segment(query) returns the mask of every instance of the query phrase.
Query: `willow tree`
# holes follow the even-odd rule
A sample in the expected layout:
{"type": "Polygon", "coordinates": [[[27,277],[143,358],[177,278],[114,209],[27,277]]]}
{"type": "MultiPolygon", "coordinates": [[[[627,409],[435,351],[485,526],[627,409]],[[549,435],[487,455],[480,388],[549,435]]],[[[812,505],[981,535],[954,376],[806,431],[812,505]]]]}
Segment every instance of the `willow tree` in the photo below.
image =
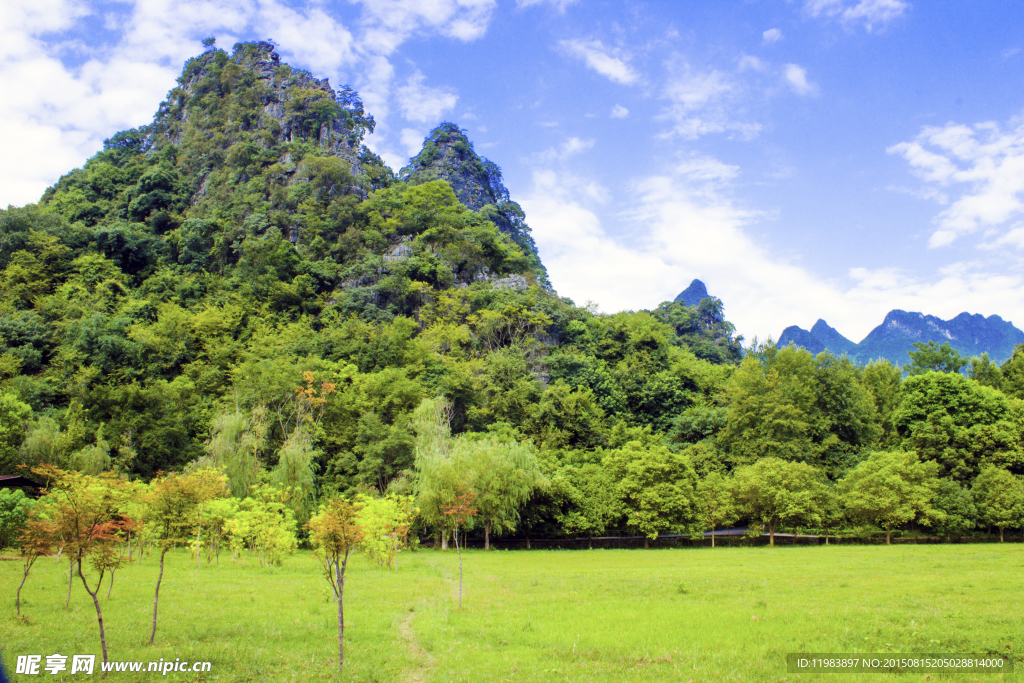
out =
{"type": "Polygon", "coordinates": [[[416,505],[419,509],[423,522],[438,531],[441,537],[442,549],[447,549],[450,524],[444,512],[445,508],[453,503],[459,491],[468,486],[468,473],[456,462],[452,447],[450,427],[453,407],[444,398],[424,399],[413,413],[413,423],[416,434],[414,466],[416,473],[415,487],[416,505]]]}
{"type": "Polygon", "coordinates": [[[474,506],[484,526],[485,550],[490,550],[490,532],[514,531],[519,520],[519,511],[537,489],[548,486],[548,482],[541,472],[533,443],[513,441],[503,442],[492,436],[480,439],[472,435],[465,435],[453,440],[453,461],[464,471],[469,473],[471,484],[475,493],[474,506]]]}

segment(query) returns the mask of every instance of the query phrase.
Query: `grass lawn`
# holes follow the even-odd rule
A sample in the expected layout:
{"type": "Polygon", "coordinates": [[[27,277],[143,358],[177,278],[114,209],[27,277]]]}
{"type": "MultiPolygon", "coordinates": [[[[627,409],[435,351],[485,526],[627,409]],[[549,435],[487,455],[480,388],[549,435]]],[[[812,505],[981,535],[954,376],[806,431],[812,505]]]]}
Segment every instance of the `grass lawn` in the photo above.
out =
{"type": "MultiPolygon", "coordinates": [[[[456,609],[458,566],[455,551],[403,553],[398,573],[375,568],[362,556],[353,557],[346,580],[346,666],[344,676],[337,676],[336,607],[313,555],[301,551],[279,568],[261,568],[253,558],[197,569],[186,553],[169,554],[161,597],[156,645],[148,646],[157,565],[155,555],[118,572],[110,599],[102,598],[110,660],[209,660],[210,673],[168,673],[167,680],[278,681],[811,681],[927,680],[925,674],[787,674],[784,655],[791,652],[1004,653],[1024,659],[1023,544],[973,544],[969,545],[871,546],[633,550],[465,552],[465,609],[456,609]]],[[[94,609],[78,578],[66,611],[67,564],[48,559],[38,561],[22,593],[24,619],[15,618],[14,595],[22,571],[20,562],[0,561],[0,649],[10,674],[17,654],[101,654],[94,609]]],[[[931,675],[931,680],[1024,680],[1024,675],[931,675]]],[[[158,674],[110,673],[110,681],[153,680],[158,674]]],[[[89,680],[80,674],[66,680],[89,680]]],[[[62,680],[45,672],[45,680],[62,680]]]]}

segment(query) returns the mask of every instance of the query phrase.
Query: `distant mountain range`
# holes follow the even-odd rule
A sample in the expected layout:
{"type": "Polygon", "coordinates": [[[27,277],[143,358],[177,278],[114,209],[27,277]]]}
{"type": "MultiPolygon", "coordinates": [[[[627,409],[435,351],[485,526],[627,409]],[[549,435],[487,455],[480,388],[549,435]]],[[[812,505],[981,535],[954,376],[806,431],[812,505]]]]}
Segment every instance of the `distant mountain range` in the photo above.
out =
{"type": "Polygon", "coordinates": [[[851,360],[863,364],[875,359],[884,358],[899,366],[910,362],[907,352],[913,350],[913,343],[934,341],[940,344],[947,342],[964,357],[979,356],[986,351],[992,360],[1001,363],[1011,357],[1015,346],[1024,343],[1024,332],[996,315],[985,317],[979,314],[972,315],[965,312],[948,321],[918,312],[908,312],[896,309],[889,312],[880,326],[874,328],[859,344],[849,340],[820,318],[809,331],[796,326],[790,326],[784,330],[778,341],[780,347],[791,343],[816,353],[827,350],[836,355],[848,355],[851,360]]]}

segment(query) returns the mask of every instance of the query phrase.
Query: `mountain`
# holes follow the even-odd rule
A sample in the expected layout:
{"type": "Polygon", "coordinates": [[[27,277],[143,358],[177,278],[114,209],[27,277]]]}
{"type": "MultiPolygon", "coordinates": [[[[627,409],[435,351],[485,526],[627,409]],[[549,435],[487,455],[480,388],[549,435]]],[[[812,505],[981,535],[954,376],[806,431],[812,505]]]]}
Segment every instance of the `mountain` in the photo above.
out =
{"type": "Polygon", "coordinates": [[[681,302],[688,306],[695,306],[699,304],[702,299],[710,297],[703,282],[698,279],[694,279],[687,288],[680,293],[674,300],[674,302],[681,302]]]}
{"type": "Polygon", "coordinates": [[[917,312],[908,312],[896,309],[889,312],[882,323],[871,331],[861,342],[855,343],[844,337],[820,318],[809,331],[793,326],[786,328],[778,340],[779,347],[793,343],[815,353],[826,350],[837,355],[847,355],[856,362],[865,363],[878,358],[885,358],[897,366],[909,362],[908,351],[913,351],[913,343],[934,341],[940,344],[947,342],[963,356],[971,357],[986,353],[995,361],[1001,363],[1011,356],[1016,345],[1024,343],[1024,332],[996,315],[985,317],[979,314],[962,313],[949,321],[917,312]]]}
{"type": "Polygon", "coordinates": [[[538,280],[547,286],[547,274],[541,262],[522,208],[510,198],[509,192],[504,185],[500,168],[494,163],[476,153],[465,132],[454,123],[444,122],[431,131],[426,138],[422,149],[399,174],[400,178],[413,185],[440,179],[448,182],[460,202],[471,210],[483,213],[503,232],[522,248],[538,280]]]}

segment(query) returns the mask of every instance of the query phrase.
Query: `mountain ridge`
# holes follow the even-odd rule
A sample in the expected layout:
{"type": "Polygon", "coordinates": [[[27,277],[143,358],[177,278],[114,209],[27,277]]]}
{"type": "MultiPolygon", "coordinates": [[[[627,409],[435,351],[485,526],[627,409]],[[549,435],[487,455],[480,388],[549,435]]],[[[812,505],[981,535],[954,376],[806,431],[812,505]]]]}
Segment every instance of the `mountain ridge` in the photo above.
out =
{"type": "Polygon", "coordinates": [[[856,362],[865,363],[880,358],[886,359],[896,365],[902,365],[910,360],[906,353],[914,349],[913,344],[919,342],[948,343],[965,357],[971,357],[986,353],[995,361],[1000,363],[1011,357],[1016,346],[1024,342],[1024,332],[997,315],[985,316],[963,312],[948,321],[922,313],[893,309],[887,313],[883,321],[859,342],[850,341],[820,318],[809,331],[795,326],[787,327],[779,337],[778,346],[794,344],[815,353],[826,350],[837,355],[846,355],[856,362]]]}

